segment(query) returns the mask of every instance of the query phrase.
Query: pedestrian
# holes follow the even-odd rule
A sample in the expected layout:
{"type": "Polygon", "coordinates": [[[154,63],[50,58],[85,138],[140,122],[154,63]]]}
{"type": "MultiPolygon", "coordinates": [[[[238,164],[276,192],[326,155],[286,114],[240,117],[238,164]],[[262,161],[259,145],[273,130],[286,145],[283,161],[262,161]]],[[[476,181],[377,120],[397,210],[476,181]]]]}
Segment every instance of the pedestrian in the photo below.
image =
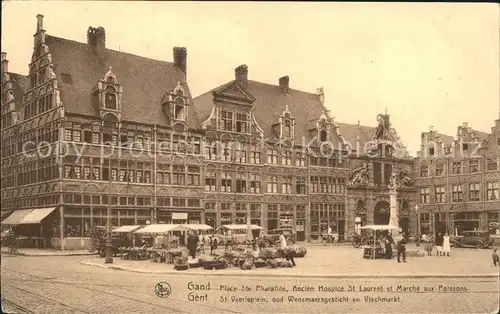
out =
{"type": "Polygon", "coordinates": [[[401,261],[401,256],[404,263],[406,263],[406,242],[404,234],[403,236],[399,236],[399,238],[397,242],[397,262],[400,263],[401,261]]]}
{"type": "Polygon", "coordinates": [[[432,255],[432,251],[434,246],[434,238],[430,233],[429,236],[426,237],[425,248],[425,249],[427,252],[428,256],[430,256],[432,255]]]}
{"type": "Polygon", "coordinates": [[[385,253],[386,259],[392,259],[393,252],[392,250],[392,246],[394,243],[394,241],[390,233],[389,232],[385,238],[385,253]]]}
{"type": "Polygon", "coordinates": [[[279,237],[280,247],[281,248],[283,249],[287,247],[286,240],[284,234],[284,232],[282,232],[279,237]]]}
{"type": "Polygon", "coordinates": [[[282,258],[285,258],[286,261],[290,261],[295,268],[296,264],[294,260],[295,252],[291,247],[285,247],[283,248],[279,248],[278,251],[278,256],[282,258]]]}
{"type": "Polygon", "coordinates": [[[438,232],[436,237],[435,238],[435,243],[437,251],[437,255],[440,256],[442,256],[443,247],[443,243],[444,239],[440,232],[438,232]]]}
{"type": "Polygon", "coordinates": [[[451,248],[450,242],[450,238],[448,234],[449,233],[445,233],[444,237],[443,238],[443,256],[450,256],[451,248]]]}
{"type": "Polygon", "coordinates": [[[494,266],[495,266],[499,265],[500,267],[500,258],[498,252],[498,248],[494,248],[492,256],[494,266]]]}
{"type": "Polygon", "coordinates": [[[196,252],[198,244],[198,238],[196,235],[192,234],[191,233],[188,237],[187,242],[187,247],[190,255],[194,260],[196,257],[196,252]]]}
{"type": "Polygon", "coordinates": [[[204,235],[200,232],[199,238],[199,242],[202,255],[203,254],[205,254],[205,249],[204,251],[205,243],[205,239],[204,235]]]}
{"type": "Polygon", "coordinates": [[[263,232],[261,231],[259,235],[258,240],[259,250],[261,250],[265,248],[265,236],[263,232]]]}

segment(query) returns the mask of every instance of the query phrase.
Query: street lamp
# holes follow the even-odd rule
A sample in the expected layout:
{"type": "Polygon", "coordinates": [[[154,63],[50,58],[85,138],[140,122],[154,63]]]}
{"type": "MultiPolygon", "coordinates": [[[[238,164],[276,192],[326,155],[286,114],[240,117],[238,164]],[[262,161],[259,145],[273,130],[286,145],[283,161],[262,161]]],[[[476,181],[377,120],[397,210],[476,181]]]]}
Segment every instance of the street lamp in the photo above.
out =
{"type": "Polygon", "coordinates": [[[419,208],[418,204],[416,205],[415,206],[415,210],[417,214],[417,233],[420,234],[421,234],[421,230],[420,217],[419,208]]]}
{"type": "Polygon", "coordinates": [[[111,163],[111,159],[109,159],[108,162],[108,195],[107,218],[107,227],[105,247],[106,251],[105,260],[105,264],[112,264],[113,262],[112,244],[111,237],[111,188],[112,184],[111,163]]]}

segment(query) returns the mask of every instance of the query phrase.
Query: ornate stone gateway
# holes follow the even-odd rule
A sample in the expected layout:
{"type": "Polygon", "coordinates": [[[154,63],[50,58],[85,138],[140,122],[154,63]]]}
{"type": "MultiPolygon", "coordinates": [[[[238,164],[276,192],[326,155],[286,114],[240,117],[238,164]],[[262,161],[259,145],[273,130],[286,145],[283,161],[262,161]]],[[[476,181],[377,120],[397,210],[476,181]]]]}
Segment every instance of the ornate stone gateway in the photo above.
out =
{"type": "Polygon", "coordinates": [[[390,214],[390,206],[389,202],[385,201],[380,201],[375,205],[374,212],[374,224],[377,225],[385,225],[389,224],[390,214]]]}

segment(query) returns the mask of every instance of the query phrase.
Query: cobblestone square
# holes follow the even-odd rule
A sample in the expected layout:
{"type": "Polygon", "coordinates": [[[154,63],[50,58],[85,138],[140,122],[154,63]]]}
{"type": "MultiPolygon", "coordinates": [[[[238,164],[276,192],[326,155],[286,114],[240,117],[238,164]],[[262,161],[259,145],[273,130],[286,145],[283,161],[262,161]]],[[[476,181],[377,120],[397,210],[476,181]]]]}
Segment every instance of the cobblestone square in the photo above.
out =
{"type": "MultiPolygon", "coordinates": [[[[358,248],[311,246],[306,257],[298,260],[297,268],[266,270],[258,273],[255,269],[250,271],[230,270],[217,272],[196,270],[205,276],[191,276],[184,273],[137,273],[80,265],[89,257],[81,256],[53,257],[14,257],[3,255],[2,272],[2,298],[14,303],[5,304],[7,310],[19,304],[26,312],[37,313],[255,313],[259,312],[268,313],[374,313],[427,312],[431,309],[441,313],[490,313],[498,303],[498,277],[491,277],[499,269],[493,267],[489,258],[490,250],[476,250],[456,249],[450,258],[432,256],[410,259],[405,263],[380,260],[370,261],[362,259],[358,248]],[[155,285],[162,281],[170,284],[171,292],[169,298],[160,298],[155,295],[155,285]],[[210,290],[191,291],[189,287],[210,284],[210,290]],[[410,276],[434,271],[435,277],[415,278],[410,276]],[[318,277],[328,272],[338,278],[318,277]],[[369,274],[382,276],[378,278],[361,277],[369,274]],[[441,274],[437,273],[446,269],[448,264],[448,272],[441,274]],[[383,274],[398,276],[392,278],[384,277],[383,274]],[[467,278],[458,275],[477,275],[467,278]],[[352,276],[343,278],[341,274],[348,274],[352,276]],[[312,277],[299,277],[309,273],[312,277]],[[236,272],[244,276],[233,276],[236,272]],[[270,277],[271,273],[280,277],[270,277]]],[[[160,264],[147,261],[130,262],[114,259],[116,266],[126,262],[154,270],[160,267],[171,269],[171,265],[160,264]]],[[[103,259],[93,258],[96,263],[103,259]]]]}

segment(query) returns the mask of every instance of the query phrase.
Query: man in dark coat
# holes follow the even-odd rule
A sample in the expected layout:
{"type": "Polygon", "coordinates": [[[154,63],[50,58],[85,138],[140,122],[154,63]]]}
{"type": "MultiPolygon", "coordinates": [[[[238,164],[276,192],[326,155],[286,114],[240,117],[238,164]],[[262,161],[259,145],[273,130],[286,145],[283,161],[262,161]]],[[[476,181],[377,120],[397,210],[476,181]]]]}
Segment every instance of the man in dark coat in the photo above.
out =
{"type": "Polygon", "coordinates": [[[394,243],[394,241],[390,233],[388,233],[385,238],[385,253],[386,259],[392,259],[392,246],[394,243]]]}
{"type": "Polygon", "coordinates": [[[194,259],[196,256],[196,252],[198,245],[198,241],[199,237],[194,234],[190,234],[188,237],[187,243],[187,247],[189,251],[190,256],[194,259]]]}
{"type": "Polygon", "coordinates": [[[402,255],[403,262],[406,262],[406,241],[404,233],[402,236],[400,236],[397,242],[397,262],[399,263],[401,262],[400,258],[402,255]]]}
{"type": "Polygon", "coordinates": [[[437,255],[441,256],[443,251],[443,247],[444,237],[439,231],[435,239],[435,243],[437,250],[437,255]]]}

